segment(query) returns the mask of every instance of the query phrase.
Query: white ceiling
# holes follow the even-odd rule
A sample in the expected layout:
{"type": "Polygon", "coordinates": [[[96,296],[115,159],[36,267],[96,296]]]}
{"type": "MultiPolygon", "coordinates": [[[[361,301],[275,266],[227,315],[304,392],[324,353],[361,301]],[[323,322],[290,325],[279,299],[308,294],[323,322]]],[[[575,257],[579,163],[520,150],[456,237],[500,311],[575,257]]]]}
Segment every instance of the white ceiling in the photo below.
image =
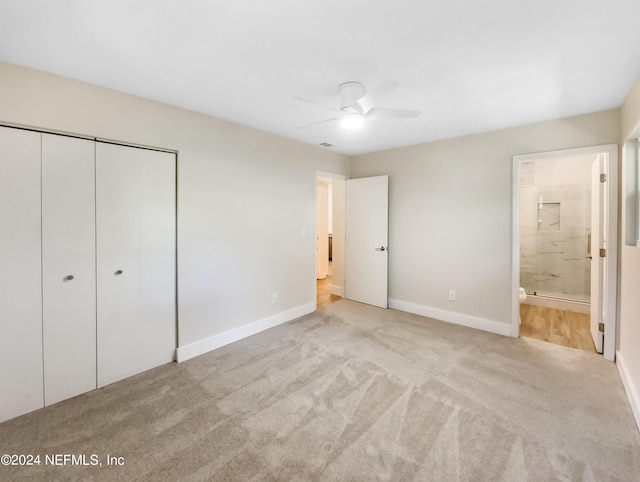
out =
{"type": "Polygon", "coordinates": [[[640,1],[636,0],[115,0],[1,0],[0,5],[0,60],[75,78],[214,116],[311,144],[332,143],[335,151],[352,155],[618,107],[640,71],[640,1]],[[336,116],[329,110],[293,99],[300,96],[338,107],[338,84],[354,79],[372,88],[392,79],[401,85],[377,106],[423,111],[418,119],[369,121],[361,131],[345,131],[334,122],[301,129],[297,127],[336,116]]]}

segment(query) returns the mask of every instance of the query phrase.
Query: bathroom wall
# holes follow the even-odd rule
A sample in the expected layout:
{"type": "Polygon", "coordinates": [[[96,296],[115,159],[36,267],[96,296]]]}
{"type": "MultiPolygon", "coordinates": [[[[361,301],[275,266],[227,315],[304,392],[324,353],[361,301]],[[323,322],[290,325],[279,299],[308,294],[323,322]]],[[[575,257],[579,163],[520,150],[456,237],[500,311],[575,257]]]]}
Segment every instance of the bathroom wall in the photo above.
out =
{"type": "Polygon", "coordinates": [[[580,301],[590,301],[590,260],[586,257],[588,253],[588,236],[590,232],[591,192],[591,165],[596,156],[573,156],[574,157],[537,160],[522,162],[520,168],[520,217],[521,285],[530,293],[580,301]]]}

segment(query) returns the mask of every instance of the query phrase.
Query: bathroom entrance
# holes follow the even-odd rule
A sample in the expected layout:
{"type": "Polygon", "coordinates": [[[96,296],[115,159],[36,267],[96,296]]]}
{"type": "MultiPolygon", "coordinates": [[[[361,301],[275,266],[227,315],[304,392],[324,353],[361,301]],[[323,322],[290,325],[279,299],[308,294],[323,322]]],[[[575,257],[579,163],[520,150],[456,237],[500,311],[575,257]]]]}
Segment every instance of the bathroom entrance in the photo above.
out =
{"type": "Polygon", "coordinates": [[[613,359],[615,347],[615,280],[617,185],[617,145],[541,153],[514,157],[514,282],[517,286],[519,303],[516,302],[514,334],[604,354],[609,359],[613,359]]]}

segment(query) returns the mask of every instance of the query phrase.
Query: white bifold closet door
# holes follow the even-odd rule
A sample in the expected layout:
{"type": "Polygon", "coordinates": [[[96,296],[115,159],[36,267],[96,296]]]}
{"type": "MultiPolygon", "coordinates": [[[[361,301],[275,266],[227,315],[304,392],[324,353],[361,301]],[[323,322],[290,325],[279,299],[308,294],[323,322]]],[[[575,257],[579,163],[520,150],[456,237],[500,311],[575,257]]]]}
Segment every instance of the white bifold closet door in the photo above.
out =
{"type": "Polygon", "coordinates": [[[41,300],[41,218],[40,133],[0,127],[0,354],[0,422],[43,407],[42,311],[41,300]]]}
{"type": "Polygon", "coordinates": [[[97,142],[96,147],[97,304],[97,320],[98,388],[174,360],[176,344],[175,286],[176,225],[175,220],[175,189],[176,169],[175,154],[97,142]]]}
{"type": "Polygon", "coordinates": [[[93,141],[49,134],[42,134],[42,234],[43,318],[44,392],[45,406],[96,389],[96,296],[95,271],[95,145],[93,141]]]}

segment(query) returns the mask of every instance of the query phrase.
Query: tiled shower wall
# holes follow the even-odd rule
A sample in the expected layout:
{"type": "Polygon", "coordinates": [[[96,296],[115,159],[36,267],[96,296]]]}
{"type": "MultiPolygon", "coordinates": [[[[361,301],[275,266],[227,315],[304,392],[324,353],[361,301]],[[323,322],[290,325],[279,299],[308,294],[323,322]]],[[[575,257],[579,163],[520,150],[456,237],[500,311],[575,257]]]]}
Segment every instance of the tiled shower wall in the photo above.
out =
{"type": "Polygon", "coordinates": [[[520,168],[520,271],[521,285],[528,293],[581,301],[590,301],[590,261],[588,257],[588,237],[590,232],[591,194],[591,165],[596,157],[576,156],[567,158],[560,158],[522,162],[520,168]]]}

